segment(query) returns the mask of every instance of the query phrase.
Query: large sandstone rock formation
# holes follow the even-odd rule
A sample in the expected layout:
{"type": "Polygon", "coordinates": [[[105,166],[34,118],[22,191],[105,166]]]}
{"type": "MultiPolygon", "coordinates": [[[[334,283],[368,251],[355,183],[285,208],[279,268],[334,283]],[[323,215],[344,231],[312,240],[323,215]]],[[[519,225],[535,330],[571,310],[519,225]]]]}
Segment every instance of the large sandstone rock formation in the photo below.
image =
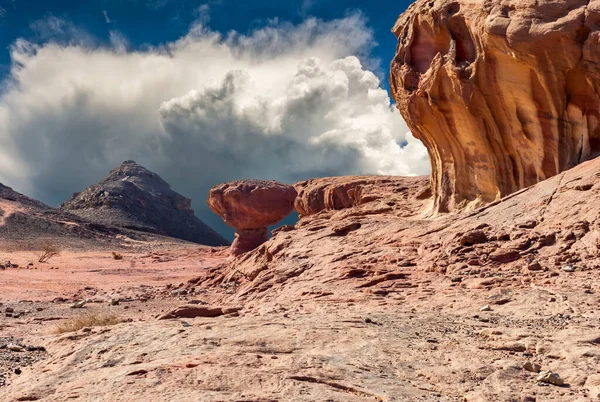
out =
{"type": "Polygon", "coordinates": [[[195,216],[191,206],[191,200],[172,190],[169,184],[156,174],[132,161],[125,161],[104,179],[80,193],[76,193],[59,207],[63,210],[67,211],[89,221],[108,226],[125,228],[167,236],[206,245],[214,246],[229,245],[229,242],[195,216]]]}
{"type": "Polygon", "coordinates": [[[222,184],[214,187],[210,190],[207,202],[212,211],[222,217],[226,224],[236,229],[235,239],[231,248],[232,255],[237,256],[252,250],[268,240],[268,227],[277,223],[292,212],[297,193],[293,187],[279,182],[258,180],[243,180],[234,182],[222,184]]]}
{"type": "MultiPolygon", "coordinates": [[[[401,196],[416,192],[419,199],[426,199],[432,195],[429,186],[423,184],[426,180],[425,176],[419,177],[406,177],[401,179],[391,176],[343,176],[339,177],[318,178],[296,183],[294,187],[298,194],[294,207],[301,217],[313,215],[323,211],[332,211],[367,205],[370,210],[379,212],[390,210],[398,201],[398,197],[394,198],[394,205],[385,197],[391,193],[401,196]],[[398,185],[399,181],[403,184],[398,185]]],[[[419,203],[413,203],[412,199],[403,205],[407,212],[414,213],[419,207],[419,203]]]]}
{"type": "Polygon", "coordinates": [[[396,57],[392,63],[390,81],[392,93],[413,134],[425,143],[432,161],[432,180],[436,211],[442,212],[492,201],[555,175],[600,153],[600,104],[599,99],[600,67],[600,0],[547,1],[530,1],[418,0],[401,16],[392,30],[399,40],[396,57]]]}

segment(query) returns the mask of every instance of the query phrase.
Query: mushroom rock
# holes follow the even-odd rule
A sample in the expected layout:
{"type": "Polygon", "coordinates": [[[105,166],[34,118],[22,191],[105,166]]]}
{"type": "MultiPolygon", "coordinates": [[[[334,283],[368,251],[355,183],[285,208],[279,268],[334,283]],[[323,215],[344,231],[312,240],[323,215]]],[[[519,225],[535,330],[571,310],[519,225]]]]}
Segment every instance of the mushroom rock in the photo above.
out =
{"type": "Polygon", "coordinates": [[[212,211],[221,216],[225,223],[236,229],[235,239],[231,247],[231,252],[235,256],[251,251],[268,240],[268,227],[277,223],[292,212],[297,192],[292,186],[274,181],[250,180],[243,180],[222,184],[214,187],[210,190],[207,202],[212,211]]]}
{"type": "Polygon", "coordinates": [[[487,203],[548,178],[600,154],[600,0],[539,1],[511,0],[418,0],[401,15],[393,29],[398,41],[397,53],[391,65],[390,86],[398,108],[415,136],[427,147],[432,163],[432,187],[435,211],[444,212],[487,203]]]}

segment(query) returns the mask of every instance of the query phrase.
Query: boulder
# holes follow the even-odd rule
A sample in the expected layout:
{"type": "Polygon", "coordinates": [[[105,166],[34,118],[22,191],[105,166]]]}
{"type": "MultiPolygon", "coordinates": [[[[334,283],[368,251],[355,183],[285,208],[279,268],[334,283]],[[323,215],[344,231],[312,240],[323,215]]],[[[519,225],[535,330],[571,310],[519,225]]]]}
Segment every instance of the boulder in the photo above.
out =
{"type": "Polygon", "coordinates": [[[268,227],[277,223],[292,212],[297,193],[293,187],[276,181],[250,180],[244,180],[217,185],[210,190],[207,202],[212,211],[221,216],[225,223],[236,229],[235,239],[230,250],[234,256],[243,254],[256,248],[268,239],[268,227]]]}

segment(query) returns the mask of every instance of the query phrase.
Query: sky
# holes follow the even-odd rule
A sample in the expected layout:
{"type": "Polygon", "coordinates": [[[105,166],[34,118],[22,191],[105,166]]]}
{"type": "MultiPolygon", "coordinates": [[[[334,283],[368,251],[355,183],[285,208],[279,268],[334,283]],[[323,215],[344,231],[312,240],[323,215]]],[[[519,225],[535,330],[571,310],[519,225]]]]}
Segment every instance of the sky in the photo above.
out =
{"type": "Polygon", "coordinates": [[[295,1],[173,0],[0,0],[0,183],[54,206],[99,180],[123,161],[132,159],[162,176],[180,193],[193,199],[194,210],[201,219],[231,239],[231,231],[206,207],[206,196],[211,186],[227,181],[248,178],[273,179],[291,183],[313,177],[360,174],[416,175],[430,173],[426,149],[412,137],[389,96],[387,80],[388,66],[394,55],[396,40],[389,30],[410,2],[374,0],[299,0],[295,1]]]}

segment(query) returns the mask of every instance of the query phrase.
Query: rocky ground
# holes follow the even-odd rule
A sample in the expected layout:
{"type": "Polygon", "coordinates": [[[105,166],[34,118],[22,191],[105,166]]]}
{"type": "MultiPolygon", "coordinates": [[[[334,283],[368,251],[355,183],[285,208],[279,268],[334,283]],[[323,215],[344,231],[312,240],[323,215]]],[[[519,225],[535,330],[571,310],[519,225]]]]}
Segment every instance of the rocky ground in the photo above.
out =
{"type": "MultiPolygon", "coordinates": [[[[4,350],[2,399],[7,400],[107,400],[106,390],[110,388],[112,400],[295,401],[586,401],[600,398],[600,303],[598,230],[600,161],[592,161],[481,209],[437,216],[430,211],[431,195],[426,178],[335,178],[299,183],[296,209],[305,212],[297,226],[279,229],[269,241],[252,252],[232,260],[225,249],[182,247],[126,254],[123,260],[114,260],[110,252],[60,256],[48,263],[21,270],[10,267],[0,272],[2,336],[25,350],[4,350]],[[71,332],[57,333],[76,318],[112,316],[111,325],[83,326],[71,332]],[[42,347],[34,357],[26,346],[42,347]]],[[[17,262],[26,266],[32,255],[21,254],[17,262]]]]}
{"type": "Polygon", "coordinates": [[[136,297],[122,298],[119,305],[108,305],[115,294],[96,295],[83,309],[70,308],[79,297],[53,303],[25,302],[3,304],[2,310],[29,311],[20,317],[1,317],[2,333],[24,338],[18,345],[42,346],[48,351],[32,356],[26,349],[9,352],[10,359],[22,359],[21,375],[14,374],[14,362],[7,365],[5,353],[0,367],[8,372],[3,400],[106,400],[106,389],[111,389],[113,400],[153,400],[260,401],[274,400],[389,401],[412,400],[435,401],[515,401],[590,400],[600,389],[599,361],[600,353],[600,314],[597,310],[599,290],[589,272],[560,273],[561,285],[514,281],[473,288],[449,281],[442,281],[436,273],[419,273],[412,276],[410,286],[383,295],[364,291],[341,297],[325,293],[290,299],[286,302],[230,304],[244,309],[228,316],[160,320],[156,317],[186,302],[213,305],[228,301],[230,289],[198,290],[191,295],[175,294],[164,286],[148,287],[136,297]],[[60,323],[80,314],[100,314],[108,311],[126,322],[112,326],[85,328],[71,333],[55,334],[60,323]],[[551,385],[552,377],[539,376],[542,370],[558,374],[565,385],[551,385]],[[43,360],[28,366],[31,358],[43,360]]]}

